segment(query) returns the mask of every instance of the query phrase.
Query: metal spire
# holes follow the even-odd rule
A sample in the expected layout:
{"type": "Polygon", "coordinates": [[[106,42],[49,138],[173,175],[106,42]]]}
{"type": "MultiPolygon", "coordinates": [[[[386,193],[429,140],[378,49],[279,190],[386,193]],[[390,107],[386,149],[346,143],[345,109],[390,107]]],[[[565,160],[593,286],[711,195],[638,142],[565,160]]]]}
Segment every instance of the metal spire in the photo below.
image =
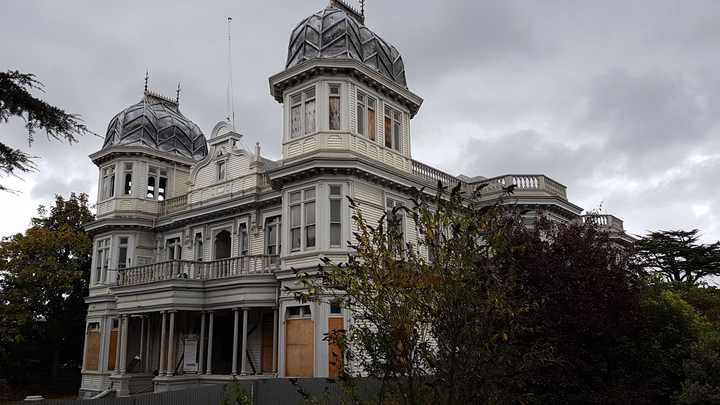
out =
{"type": "Polygon", "coordinates": [[[228,51],[228,64],[226,98],[226,120],[230,122],[235,129],[234,93],[233,95],[232,61],[231,31],[231,25],[232,17],[227,17],[227,29],[228,51]]]}
{"type": "Polygon", "coordinates": [[[179,98],[181,89],[180,82],[178,82],[178,84],[176,94],[176,100],[175,100],[177,105],[179,106],[179,98]]]}
{"type": "Polygon", "coordinates": [[[361,11],[361,15],[364,19],[365,15],[365,0],[360,0],[361,11]]]}
{"type": "Polygon", "coordinates": [[[146,72],[144,84],[144,92],[147,93],[148,89],[149,72],[147,68],[146,71],[146,72]]]}

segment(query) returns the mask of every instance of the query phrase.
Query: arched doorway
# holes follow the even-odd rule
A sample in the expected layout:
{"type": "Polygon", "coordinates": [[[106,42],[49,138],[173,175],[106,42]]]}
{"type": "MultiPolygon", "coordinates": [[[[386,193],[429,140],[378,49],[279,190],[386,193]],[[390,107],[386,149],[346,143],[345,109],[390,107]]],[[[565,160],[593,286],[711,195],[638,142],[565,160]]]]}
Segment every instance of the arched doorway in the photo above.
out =
{"type": "Polygon", "coordinates": [[[216,260],[228,258],[231,256],[231,236],[230,231],[224,230],[219,232],[215,235],[214,244],[214,259],[216,260]]]}

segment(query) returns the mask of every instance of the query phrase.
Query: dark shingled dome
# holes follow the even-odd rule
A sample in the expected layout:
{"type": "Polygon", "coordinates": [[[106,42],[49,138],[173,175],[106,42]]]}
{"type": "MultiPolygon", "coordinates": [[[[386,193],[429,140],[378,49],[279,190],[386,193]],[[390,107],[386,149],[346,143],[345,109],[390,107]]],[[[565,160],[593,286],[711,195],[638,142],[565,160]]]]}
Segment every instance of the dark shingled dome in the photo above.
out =
{"type": "Polygon", "coordinates": [[[109,123],[102,150],[104,150],[116,145],[131,146],[145,146],[159,151],[173,153],[196,160],[202,160],[208,153],[205,136],[197,125],[180,113],[177,102],[156,94],[145,92],[143,99],[138,103],[131,106],[118,113],[109,123]]]}
{"type": "Polygon", "coordinates": [[[396,48],[385,41],[362,24],[362,17],[343,7],[343,5],[332,2],[328,7],[315,13],[302,21],[292,32],[289,43],[286,69],[308,60],[317,58],[338,59],[353,59],[359,61],[405,88],[407,87],[404,65],[400,54],[396,48]]]}

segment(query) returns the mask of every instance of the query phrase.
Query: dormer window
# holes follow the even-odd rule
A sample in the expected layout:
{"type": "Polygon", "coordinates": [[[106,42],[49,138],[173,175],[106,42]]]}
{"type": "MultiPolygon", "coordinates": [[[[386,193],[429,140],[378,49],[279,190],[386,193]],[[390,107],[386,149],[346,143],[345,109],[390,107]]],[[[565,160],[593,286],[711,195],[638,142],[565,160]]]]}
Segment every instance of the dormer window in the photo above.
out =
{"type": "Polygon", "coordinates": [[[115,181],[115,166],[111,165],[102,169],[102,189],[101,196],[102,200],[107,199],[114,197],[115,181]]]}
{"type": "Polygon", "coordinates": [[[314,86],[297,93],[290,97],[291,104],[290,123],[290,138],[295,138],[305,134],[309,134],[316,131],[316,107],[315,88],[314,86]]]}
{"type": "Polygon", "coordinates": [[[402,113],[390,107],[386,106],[385,109],[384,132],[384,144],[386,147],[394,149],[398,151],[402,151],[401,139],[402,117],[402,113]]]}
{"type": "Polygon", "coordinates": [[[329,130],[341,130],[341,119],[340,84],[329,84],[329,130]]]}
{"type": "Polygon", "coordinates": [[[376,120],[375,116],[376,106],[376,100],[373,98],[368,96],[361,92],[358,92],[357,97],[357,132],[361,135],[365,135],[369,139],[374,141],[376,138],[376,120]]]}
{"type": "Polygon", "coordinates": [[[166,199],[167,183],[167,171],[154,167],[150,167],[148,170],[148,177],[146,197],[150,199],[155,199],[159,201],[163,201],[166,199]]]}

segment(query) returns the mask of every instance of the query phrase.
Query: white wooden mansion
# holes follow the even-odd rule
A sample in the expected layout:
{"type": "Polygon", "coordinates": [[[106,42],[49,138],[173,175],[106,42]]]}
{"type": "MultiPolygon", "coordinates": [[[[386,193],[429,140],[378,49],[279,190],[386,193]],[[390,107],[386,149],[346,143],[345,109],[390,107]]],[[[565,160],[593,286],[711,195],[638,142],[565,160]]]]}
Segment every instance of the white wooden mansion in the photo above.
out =
{"type": "MultiPolygon", "coordinates": [[[[90,156],[99,169],[99,190],[96,220],[87,227],[94,244],[82,377],[81,396],[88,397],[112,388],[120,396],[141,392],[175,390],[192,385],[224,382],[233,378],[330,377],[337,375],[324,334],[332,329],[351,328],[352,316],[333,303],[299,303],[283,289],[296,283],[292,269],[316,267],[322,256],[344,261],[351,236],[351,213],[344,196],[351,196],[371,221],[377,221],[387,208],[407,203],[410,189],[462,182],[469,187],[488,182],[487,200],[499,197],[503,186],[518,185],[512,201],[561,221],[579,220],[583,209],[567,200],[565,186],[541,174],[508,174],[490,178],[453,176],[412,159],[411,119],[418,113],[423,100],[406,85],[404,64],[398,50],[364,26],[364,16],[338,0],[303,20],[291,33],[286,68],[269,78],[271,96],[284,106],[281,160],[274,161],[261,157],[259,144],[249,150],[241,148],[241,137],[227,120],[217,123],[207,140],[198,126],[180,112],[178,101],[146,90],[140,102],[121,111],[111,120],[102,149],[90,156]]],[[[620,219],[608,215],[600,217],[601,224],[625,239],[620,219]]],[[[417,235],[412,222],[404,221],[405,238],[411,240],[417,235]]]]}

